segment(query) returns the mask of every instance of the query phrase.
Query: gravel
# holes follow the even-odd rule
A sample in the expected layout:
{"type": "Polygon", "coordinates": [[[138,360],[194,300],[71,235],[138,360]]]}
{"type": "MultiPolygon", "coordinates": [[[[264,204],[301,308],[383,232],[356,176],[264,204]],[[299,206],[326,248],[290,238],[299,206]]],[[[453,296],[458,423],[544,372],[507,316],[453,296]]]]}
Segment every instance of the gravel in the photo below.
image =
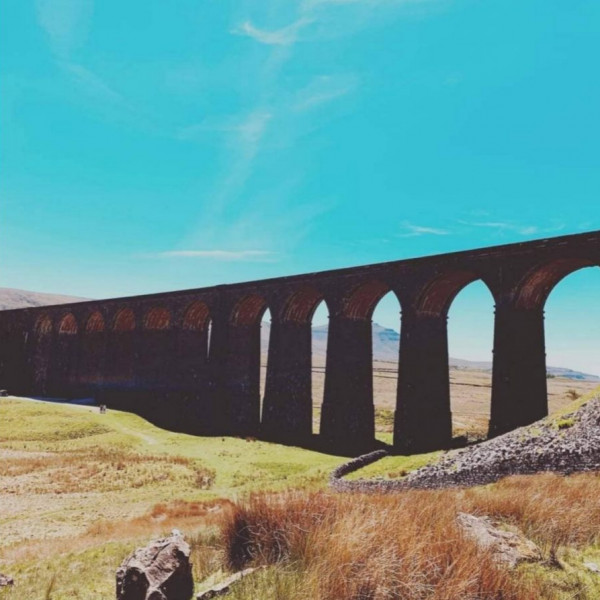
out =
{"type": "Polygon", "coordinates": [[[330,476],[330,486],[339,491],[384,492],[412,489],[436,489],[450,487],[466,487],[491,483],[510,475],[554,472],[566,475],[577,472],[590,471],[600,471],[600,395],[580,407],[576,412],[558,418],[548,418],[465,449],[449,451],[437,462],[417,470],[400,479],[390,480],[381,478],[346,481],[344,476],[382,458],[387,453],[379,451],[362,456],[337,468],[330,476]]]}

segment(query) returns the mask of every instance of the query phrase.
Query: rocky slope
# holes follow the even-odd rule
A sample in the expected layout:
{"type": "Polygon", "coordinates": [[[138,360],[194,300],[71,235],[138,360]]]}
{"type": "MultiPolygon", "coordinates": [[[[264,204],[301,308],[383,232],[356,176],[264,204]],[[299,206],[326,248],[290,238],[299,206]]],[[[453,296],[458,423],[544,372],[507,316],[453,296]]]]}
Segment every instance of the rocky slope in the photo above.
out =
{"type": "Polygon", "coordinates": [[[520,428],[491,440],[463,449],[446,452],[439,461],[411,473],[402,479],[394,480],[374,479],[368,480],[344,481],[343,476],[384,456],[382,451],[375,452],[345,464],[332,474],[331,486],[340,491],[392,491],[412,488],[427,489],[488,484],[508,475],[527,474],[549,471],[567,474],[583,471],[600,471],[600,395],[596,395],[575,412],[558,418],[548,418],[529,426],[520,428]]]}

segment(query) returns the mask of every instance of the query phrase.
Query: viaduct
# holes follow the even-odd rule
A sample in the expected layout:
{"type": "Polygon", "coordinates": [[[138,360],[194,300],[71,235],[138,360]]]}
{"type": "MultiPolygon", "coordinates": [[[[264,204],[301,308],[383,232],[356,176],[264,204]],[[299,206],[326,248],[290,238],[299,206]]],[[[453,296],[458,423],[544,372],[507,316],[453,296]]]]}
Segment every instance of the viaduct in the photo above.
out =
{"type": "Polygon", "coordinates": [[[479,279],[487,285],[495,301],[495,314],[490,435],[497,435],[547,415],[544,304],[554,286],[564,277],[578,269],[600,265],[600,231],[521,243],[267,280],[166,293],[0,312],[0,385],[19,395],[74,398],[92,396],[111,407],[133,411],[164,427],[199,435],[247,435],[300,444],[312,437],[311,362],[311,318],[320,301],[326,302],[330,317],[320,437],[335,451],[360,452],[374,445],[371,316],[380,298],[392,290],[401,305],[401,333],[394,445],[399,452],[418,452],[447,447],[451,441],[447,316],[454,297],[468,284],[479,279]],[[261,318],[268,307],[272,317],[267,373],[262,410],[259,387],[261,318]]]}

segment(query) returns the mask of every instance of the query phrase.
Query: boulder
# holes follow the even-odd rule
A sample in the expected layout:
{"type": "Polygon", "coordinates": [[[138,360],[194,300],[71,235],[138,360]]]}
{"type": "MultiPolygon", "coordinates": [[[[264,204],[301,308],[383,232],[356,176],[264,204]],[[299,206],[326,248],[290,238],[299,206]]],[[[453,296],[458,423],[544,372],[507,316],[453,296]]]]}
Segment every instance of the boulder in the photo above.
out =
{"type": "Polygon", "coordinates": [[[194,586],[190,561],[190,548],[181,535],[177,533],[165,538],[152,541],[145,547],[136,549],[122,564],[116,574],[116,600],[190,600],[193,594],[194,586]]]}
{"type": "Polygon", "coordinates": [[[594,573],[600,574],[600,568],[597,563],[591,562],[584,562],[584,567],[590,571],[594,573]]]}
{"type": "Polygon", "coordinates": [[[457,522],[460,528],[466,536],[474,540],[480,548],[490,551],[495,560],[513,567],[522,562],[536,562],[542,560],[542,554],[537,545],[527,538],[518,530],[511,531],[501,530],[489,517],[479,517],[465,513],[458,513],[457,522]]]}
{"type": "Polygon", "coordinates": [[[12,577],[4,575],[0,573],[0,587],[8,586],[12,586],[14,583],[14,581],[12,577]]]}

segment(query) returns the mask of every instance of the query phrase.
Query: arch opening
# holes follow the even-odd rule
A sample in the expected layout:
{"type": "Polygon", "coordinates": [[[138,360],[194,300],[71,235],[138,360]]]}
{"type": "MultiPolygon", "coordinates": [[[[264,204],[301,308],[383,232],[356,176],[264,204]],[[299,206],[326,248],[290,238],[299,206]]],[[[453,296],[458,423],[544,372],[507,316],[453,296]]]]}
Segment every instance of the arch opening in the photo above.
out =
{"type": "Polygon", "coordinates": [[[38,336],[43,336],[47,335],[51,333],[53,327],[51,318],[47,315],[42,315],[37,321],[35,327],[35,331],[38,336]]]}
{"type": "Polygon", "coordinates": [[[592,390],[600,384],[600,353],[597,348],[600,337],[600,269],[585,265],[560,277],[552,288],[548,290],[544,310],[547,397],[549,414],[555,413],[592,390]]]}
{"type": "Polygon", "coordinates": [[[171,314],[169,310],[163,307],[153,307],[147,311],[144,320],[144,328],[148,330],[165,330],[170,328],[171,322],[171,314]]]}
{"type": "Polygon", "coordinates": [[[351,319],[361,320],[370,318],[379,301],[390,291],[390,287],[384,282],[377,280],[372,280],[360,285],[348,296],[343,305],[342,314],[351,319]]]}
{"type": "Polygon", "coordinates": [[[136,318],[132,309],[128,308],[122,308],[117,313],[113,322],[113,331],[115,334],[109,346],[107,360],[107,367],[111,384],[121,388],[126,388],[132,385],[135,380],[136,368],[136,359],[135,336],[133,333],[136,328],[136,318]]]}
{"type": "Polygon", "coordinates": [[[467,286],[479,278],[478,275],[470,271],[452,271],[441,275],[435,278],[426,288],[417,301],[417,310],[421,315],[440,316],[446,314],[456,296],[467,286]]]}
{"type": "Polygon", "coordinates": [[[558,259],[537,267],[528,274],[521,283],[516,298],[516,306],[519,308],[528,309],[543,308],[546,301],[552,290],[559,282],[570,274],[583,268],[595,266],[598,263],[586,258],[566,258],[562,259],[558,259]]]}
{"type": "Polygon", "coordinates": [[[33,361],[34,367],[33,372],[34,392],[42,396],[46,396],[48,392],[49,374],[49,368],[51,363],[52,337],[53,324],[51,319],[46,313],[38,318],[34,329],[36,338],[35,347],[33,353],[33,361]]]}
{"type": "Polygon", "coordinates": [[[392,444],[397,393],[401,322],[401,305],[394,291],[387,291],[377,302],[373,308],[372,317],[372,372],[373,400],[375,411],[375,439],[392,444]]]}
{"type": "Polygon", "coordinates": [[[212,332],[213,322],[211,318],[209,317],[206,324],[206,346],[205,348],[207,360],[209,358],[210,352],[212,332]]]}
{"type": "Polygon", "coordinates": [[[450,407],[452,415],[452,430],[454,439],[463,443],[486,439],[491,413],[492,371],[494,332],[494,300],[489,289],[483,281],[475,279],[453,294],[448,313],[448,336],[450,407]]]}
{"type": "Polygon", "coordinates": [[[86,323],[85,329],[86,333],[94,333],[103,332],[105,329],[105,324],[104,319],[102,315],[98,310],[90,315],[86,323]]]}
{"type": "Polygon", "coordinates": [[[59,335],[75,335],[78,331],[78,327],[76,319],[72,313],[68,313],[62,318],[60,322],[58,331],[59,335]]]}
{"type": "Polygon", "coordinates": [[[266,385],[266,380],[268,368],[269,356],[269,348],[271,333],[271,329],[272,319],[270,310],[266,308],[262,315],[260,326],[260,348],[259,352],[260,358],[259,395],[260,406],[259,410],[260,422],[263,422],[263,414],[266,385]]]}
{"type": "Polygon", "coordinates": [[[321,302],[323,298],[322,294],[312,287],[306,287],[295,292],[285,306],[282,312],[282,321],[287,322],[292,322],[300,324],[312,321],[314,313],[321,302]]]}
{"type": "Polygon", "coordinates": [[[180,329],[177,333],[177,348],[178,356],[173,366],[178,374],[178,385],[185,389],[192,394],[206,395],[208,388],[208,361],[210,326],[211,321],[208,307],[204,302],[194,301],[185,309],[180,329]]]}
{"type": "Polygon", "coordinates": [[[232,311],[230,320],[233,326],[247,326],[259,323],[267,307],[265,299],[261,296],[257,294],[251,294],[238,302],[232,311]]]}
{"type": "Polygon", "coordinates": [[[116,316],[114,321],[113,330],[117,332],[124,332],[133,331],[135,328],[135,316],[132,310],[128,308],[124,308],[119,311],[116,316]]]}
{"type": "Polygon", "coordinates": [[[78,330],[78,324],[75,317],[72,313],[68,313],[62,317],[58,327],[58,337],[53,356],[53,360],[52,377],[53,381],[51,392],[60,397],[73,397],[74,390],[77,385],[79,354],[78,350],[79,340],[77,336],[78,330]]]}
{"type": "Polygon", "coordinates": [[[330,314],[327,304],[324,300],[320,300],[313,307],[310,321],[311,325],[311,373],[312,415],[312,434],[319,434],[325,386],[325,376],[330,314]]]}
{"type": "Polygon", "coordinates": [[[209,311],[208,306],[203,302],[199,301],[195,301],[186,309],[183,320],[182,329],[190,331],[203,331],[207,326],[209,319],[209,311]]]}

